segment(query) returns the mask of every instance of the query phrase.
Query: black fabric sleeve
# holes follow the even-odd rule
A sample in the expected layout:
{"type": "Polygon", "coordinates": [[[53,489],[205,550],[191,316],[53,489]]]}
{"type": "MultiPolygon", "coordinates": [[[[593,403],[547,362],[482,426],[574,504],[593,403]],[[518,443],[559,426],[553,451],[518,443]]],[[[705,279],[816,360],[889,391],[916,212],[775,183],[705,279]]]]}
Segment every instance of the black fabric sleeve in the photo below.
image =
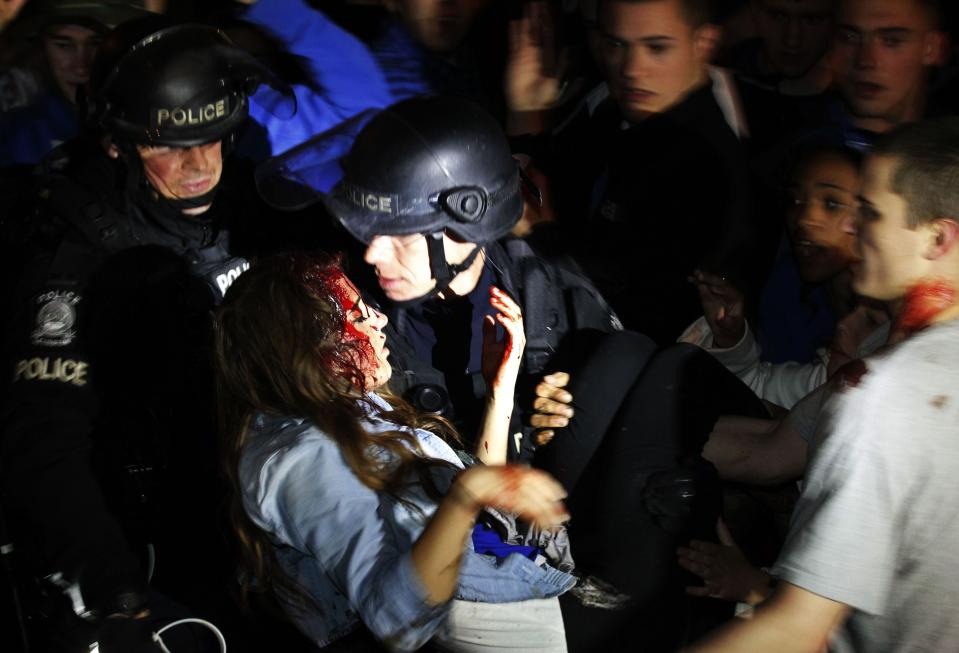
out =
{"type": "Polygon", "coordinates": [[[82,344],[87,299],[79,281],[50,281],[42,274],[28,273],[19,308],[8,330],[4,361],[8,365],[10,384],[3,400],[1,476],[6,503],[20,528],[14,537],[31,545],[42,566],[40,573],[60,571],[69,579],[78,581],[87,606],[108,611],[117,611],[115,597],[144,588],[144,577],[135,556],[131,553],[119,522],[108,507],[91,463],[92,431],[99,404],[96,388],[96,375],[82,344]]]}

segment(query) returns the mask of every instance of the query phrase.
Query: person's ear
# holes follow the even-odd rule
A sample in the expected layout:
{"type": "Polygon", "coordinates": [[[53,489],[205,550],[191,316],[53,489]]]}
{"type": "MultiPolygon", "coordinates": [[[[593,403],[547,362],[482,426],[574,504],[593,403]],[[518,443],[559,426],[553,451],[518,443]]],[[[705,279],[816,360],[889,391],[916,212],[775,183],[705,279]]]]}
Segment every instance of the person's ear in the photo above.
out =
{"type": "Polygon", "coordinates": [[[694,35],[694,47],[697,58],[703,65],[707,64],[711,61],[718,50],[722,35],[722,28],[717,25],[707,23],[696,29],[694,35]]]}
{"type": "Polygon", "coordinates": [[[928,233],[928,243],[926,256],[927,260],[937,260],[955,250],[959,241],[959,222],[950,218],[938,218],[928,223],[925,227],[928,233]]]}
{"type": "Polygon", "coordinates": [[[925,34],[924,38],[922,62],[924,66],[944,66],[948,61],[948,37],[944,32],[936,30],[931,30],[925,34]]]}
{"type": "Polygon", "coordinates": [[[105,144],[106,152],[108,156],[112,159],[118,159],[120,155],[119,149],[112,141],[105,144]]]}

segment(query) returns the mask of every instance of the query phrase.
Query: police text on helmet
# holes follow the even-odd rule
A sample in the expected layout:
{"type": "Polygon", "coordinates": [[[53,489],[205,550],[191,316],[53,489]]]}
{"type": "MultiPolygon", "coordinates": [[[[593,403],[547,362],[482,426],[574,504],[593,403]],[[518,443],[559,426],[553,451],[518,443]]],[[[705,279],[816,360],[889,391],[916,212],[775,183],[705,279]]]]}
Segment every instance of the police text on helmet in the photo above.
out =
{"type": "Polygon", "coordinates": [[[160,108],[155,110],[156,127],[160,127],[167,123],[171,123],[175,126],[194,125],[209,123],[227,115],[227,98],[222,98],[213,102],[193,107],[160,108]]]}

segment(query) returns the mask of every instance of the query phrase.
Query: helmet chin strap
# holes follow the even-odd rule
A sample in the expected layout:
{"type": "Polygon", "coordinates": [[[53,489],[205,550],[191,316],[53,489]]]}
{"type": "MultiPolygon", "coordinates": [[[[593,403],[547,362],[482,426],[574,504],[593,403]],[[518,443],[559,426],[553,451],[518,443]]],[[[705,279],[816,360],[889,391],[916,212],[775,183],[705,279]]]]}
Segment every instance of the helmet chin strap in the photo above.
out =
{"type": "Polygon", "coordinates": [[[394,301],[393,304],[401,308],[406,308],[417,305],[433,298],[446,291],[453,280],[457,275],[466,270],[471,266],[482,249],[482,245],[476,244],[468,256],[461,262],[457,264],[447,263],[442,231],[426,235],[431,273],[432,278],[436,279],[436,286],[425,295],[414,299],[402,301],[394,301]]]}
{"type": "Polygon", "coordinates": [[[199,208],[212,204],[218,191],[219,182],[214,186],[210,190],[203,194],[195,197],[187,198],[167,198],[158,193],[160,199],[157,201],[163,201],[173,208],[181,211],[190,209],[199,208]]]}

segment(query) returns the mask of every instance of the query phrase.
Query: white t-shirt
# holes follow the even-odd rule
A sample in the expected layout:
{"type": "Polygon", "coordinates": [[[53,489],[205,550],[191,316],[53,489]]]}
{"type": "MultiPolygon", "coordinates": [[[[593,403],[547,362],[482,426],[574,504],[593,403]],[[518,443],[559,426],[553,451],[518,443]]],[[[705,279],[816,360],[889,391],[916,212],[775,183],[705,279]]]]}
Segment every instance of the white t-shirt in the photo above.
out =
{"type": "Polygon", "coordinates": [[[959,320],[929,328],[884,355],[871,360],[858,386],[846,388],[834,398],[835,414],[829,436],[818,442],[781,556],[774,569],[776,575],[811,592],[849,605],[854,611],[831,645],[831,651],[959,651],[959,320]]]}

